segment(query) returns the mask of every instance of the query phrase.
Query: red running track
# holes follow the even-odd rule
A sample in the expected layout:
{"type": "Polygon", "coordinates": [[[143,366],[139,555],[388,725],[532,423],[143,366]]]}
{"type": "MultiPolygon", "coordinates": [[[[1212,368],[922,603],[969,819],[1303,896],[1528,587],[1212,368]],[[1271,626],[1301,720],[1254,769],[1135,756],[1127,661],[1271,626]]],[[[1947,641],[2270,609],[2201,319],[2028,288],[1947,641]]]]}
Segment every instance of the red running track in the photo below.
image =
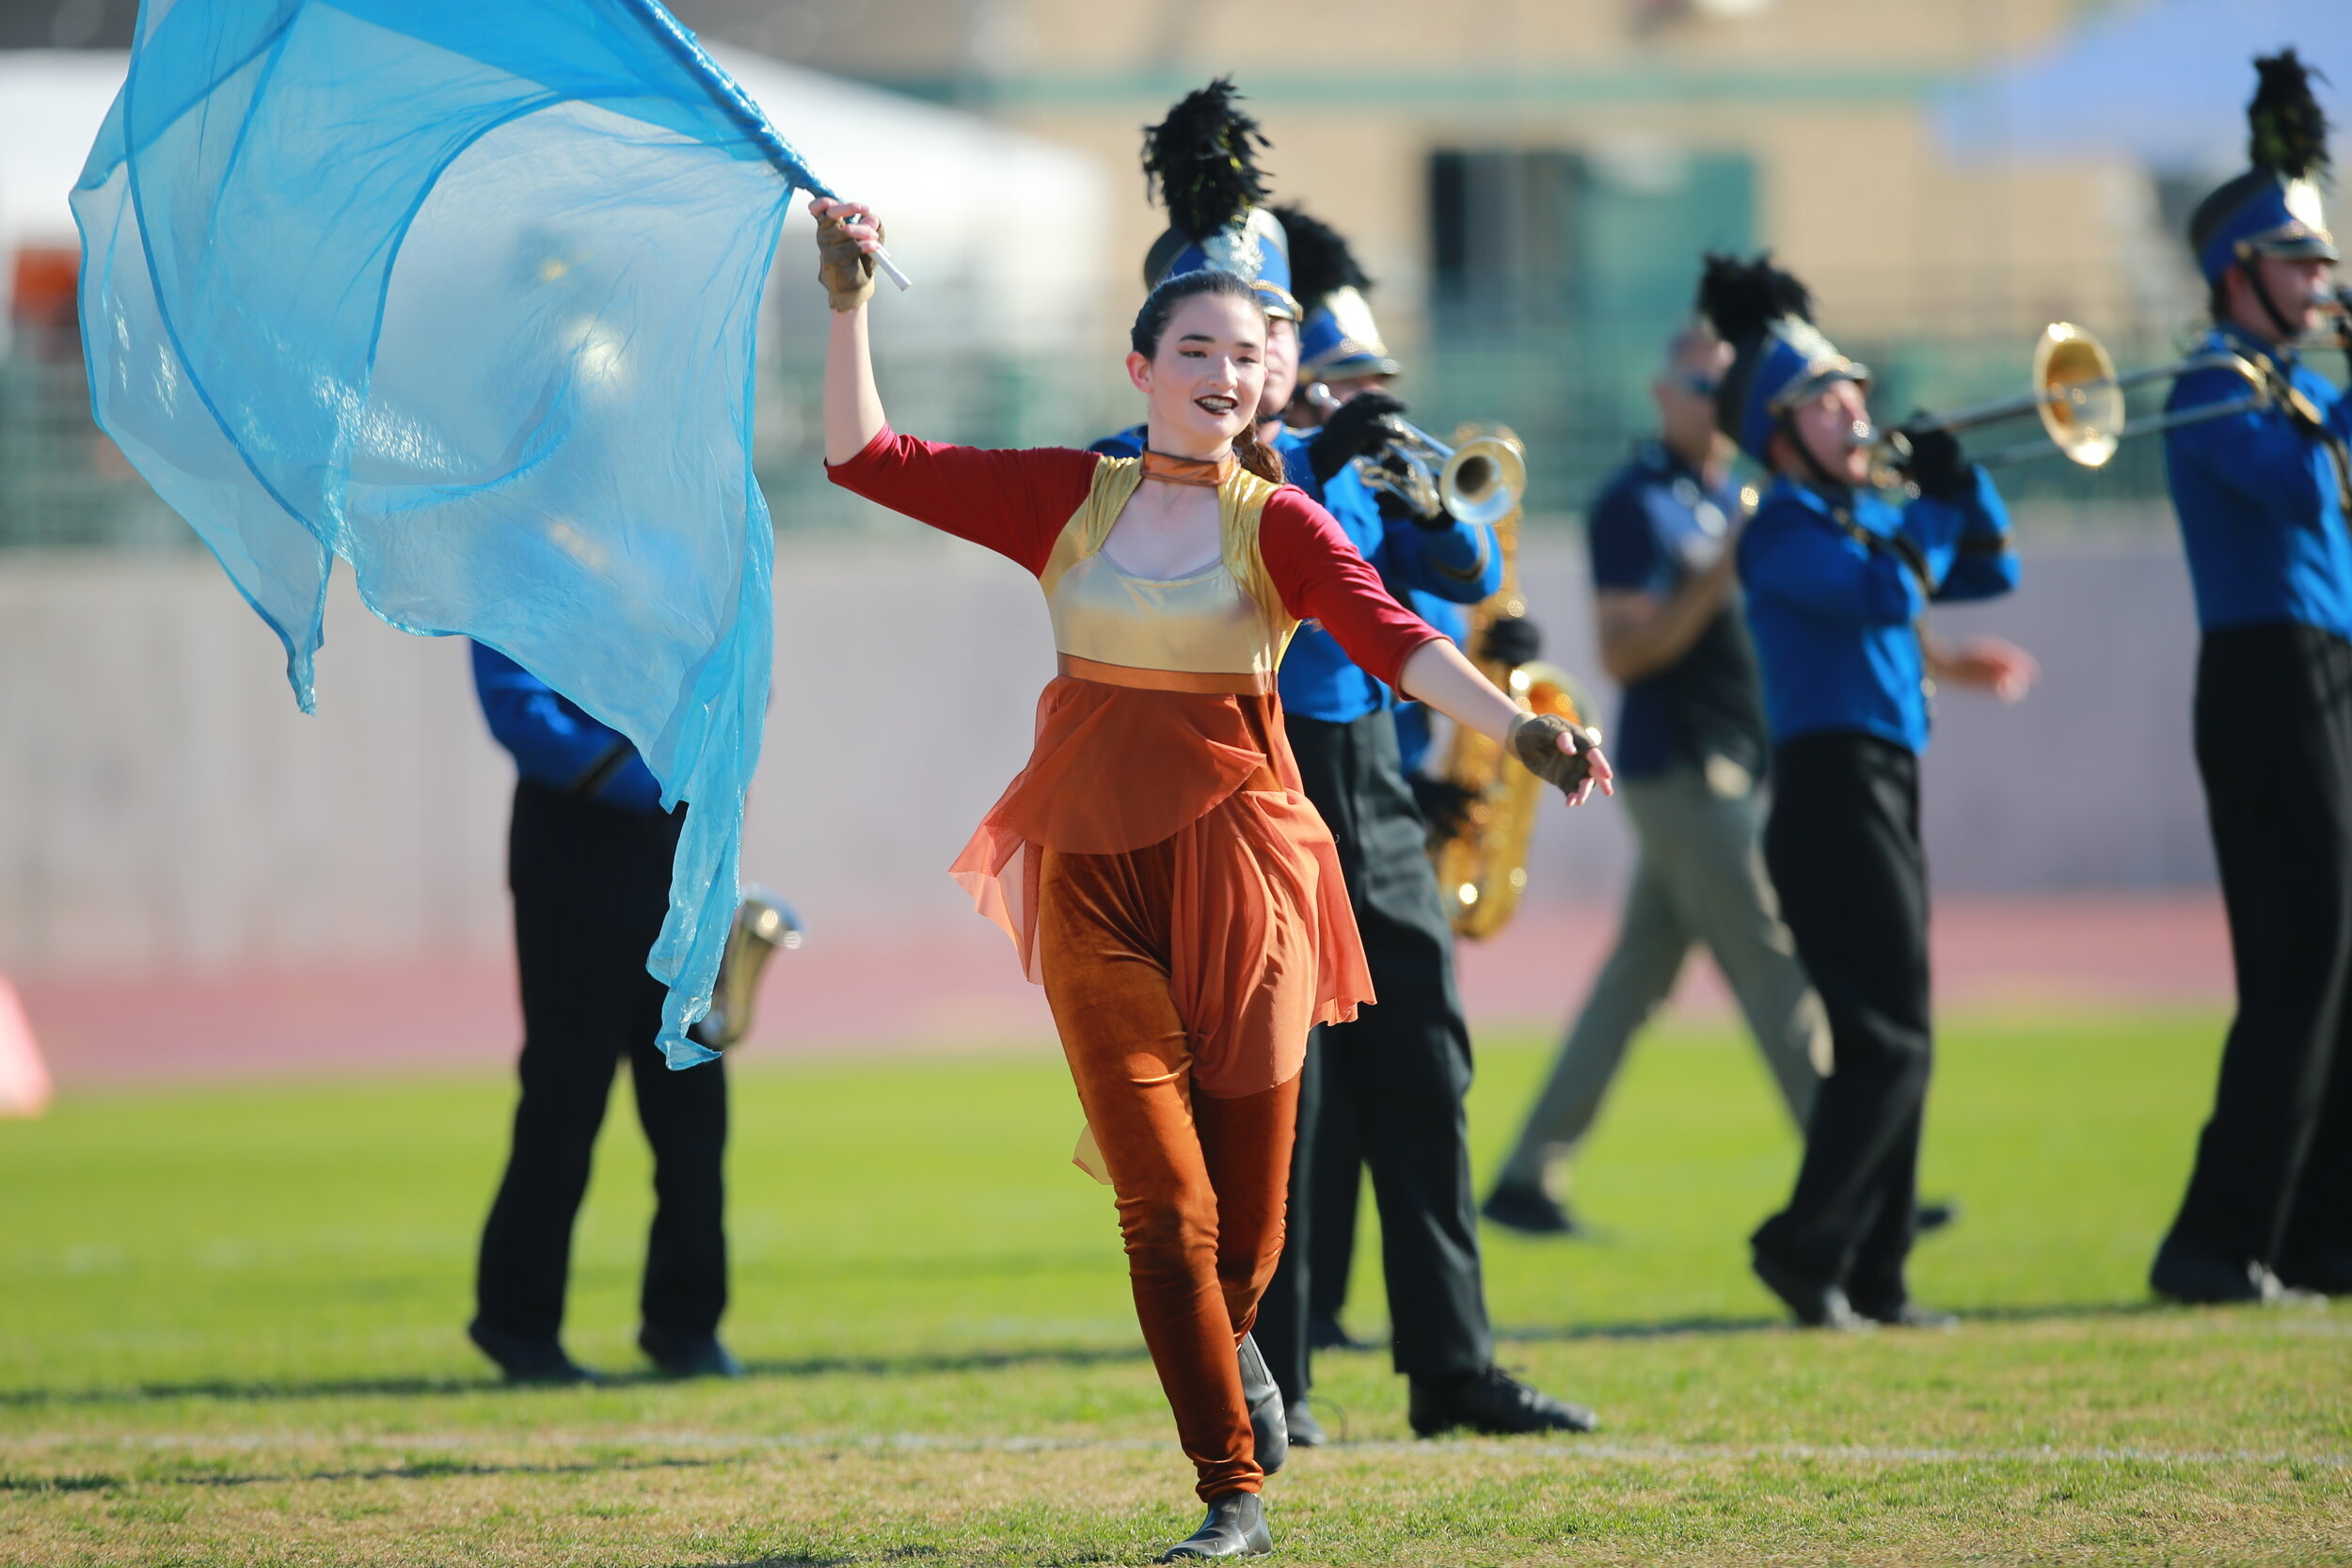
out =
{"type": "MultiPolygon", "coordinates": [[[[403,963],[111,980],[93,978],[21,979],[18,986],[51,1069],[61,1085],[501,1065],[511,1058],[520,1033],[509,964],[459,958],[403,963]]],[[[1937,908],[1934,950],[1939,1005],[1947,1008],[2226,1006],[2232,992],[2230,950],[2217,895],[1944,899],[1937,908]]],[[[909,942],[826,942],[822,933],[771,963],[749,1061],[784,1055],[1045,1043],[1051,1026],[1039,991],[1019,977],[1008,942],[978,919],[909,942]]],[[[1489,944],[1465,944],[1460,963],[1467,1005],[1479,1026],[1558,1030],[1585,991],[1613,933],[1613,914],[1529,913],[1489,944]]],[[[1710,964],[1695,958],[1684,974],[1678,1006],[1721,1014],[1729,1001],[1710,964]]]]}

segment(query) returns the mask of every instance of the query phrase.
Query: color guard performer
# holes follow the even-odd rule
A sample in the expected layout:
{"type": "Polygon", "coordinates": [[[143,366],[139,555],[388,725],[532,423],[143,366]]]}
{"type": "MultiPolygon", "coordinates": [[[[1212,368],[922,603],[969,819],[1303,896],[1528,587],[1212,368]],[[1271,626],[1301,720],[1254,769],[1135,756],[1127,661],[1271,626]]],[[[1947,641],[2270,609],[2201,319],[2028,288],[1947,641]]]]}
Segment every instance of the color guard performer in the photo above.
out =
{"type": "MultiPolygon", "coordinates": [[[[1307,1274],[1312,1251],[1311,1151],[1327,1105],[1352,1117],[1374,1175],[1392,1318],[1395,1367],[1409,1377],[1409,1420],[1423,1436],[1465,1426],[1489,1433],[1592,1429],[1592,1412],[1539,1393],[1496,1368],[1484,1296],[1463,1102],[1470,1081],[1470,1043],[1453,977],[1451,938],[1425,848],[1425,830],[1398,764],[1392,686],[1352,657],[1323,626],[1302,625],[1281,661],[1279,688],[1286,734],[1308,796],[1333,834],[1379,1004],[1343,1027],[1318,1027],[1299,1081],[1299,1155],[1291,1171],[1288,1243],[1254,1330],[1281,1392],[1292,1439],[1309,1447],[1323,1436],[1308,1407],[1307,1274]]],[[[1309,438],[1282,424],[1297,379],[1299,332],[1279,318],[1270,322],[1266,382],[1259,407],[1259,436],[1281,455],[1286,477],[1325,506],[1392,594],[1417,588],[1468,604],[1488,595],[1501,580],[1491,532],[1381,502],[1358,463],[1381,446],[1381,419],[1405,407],[1371,384],[1309,438]]],[[[1231,84],[1223,79],[1181,103],[1147,135],[1146,169],[1157,178],[1173,224],[1146,260],[1149,282],[1190,253],[1182,237],[1232,219],[1200,204],[1184,171],[1234,168],[1255,192],[1257,125],[1233,106],[1231,84]]],[[[1284,280],[1301,272],[1317,303],[1362,279],[1335,234],[1316,224],[1305,257],[1281,223],[1284,280]]],[[[1132,430],[1095,445],[1098,453],[1126,455],[1140,437],[1132,430]]],[[[1282,305],[1262,285],[1271,317],[1282,305]]],[[[1205,248],[1206,264],[1228,264],[1205,248]]]]}
{"type": "MultiPolygon", "coordinates": [[[[835,483],[1014,559],[1038,577],[1052,620],[1061,672],[1041,694],[1032,760],[984,819],[954,868],[980,909],[1013,935],[1025,971],[1043,985],[1088,1121],[1086,1150],[1115,1188],[1137,1316],[1209,1513],[1163,1560],[1252,1556],[1271,1549],[1258,1492],[1288,1450],[1282,1406],[1248,1343],[1260,1296],[1279,1255],[1301,1063],[1312,1025],[1344,1021],[1375,998],[1333,837],[1306,794],[1281,723],[1274,673],[1302,620],[1318,619],[1382,677],[1480,731],[1579,800],[1610,778],[1593,738],[1558,719],[1523,713],[1440,636],[1397,605],[1328,513],[1290,484],[1256,432],[1269,362],[1263,295],[1229,264],[1184,269],[1154,288],[1135,322],[1125,368],[1148,406],[1145,450],[1136,459],[1057,449],[993,452],[925,442],[890,430],[873,377],[866,324],[881,229],[866,207],[814,202],[832,322],[825,381],[826,461],[835,483]]],[[[1217,203],[1230,222],[1180,233],[1177,250],[1253,262],[1263,259],[1247,199],[1217,203]]],[[[910,731],[911,765],[923,764],[919,721],[910,731]]]]}
{"type": "MultiPolygon", "coordinates": [[[[2201,349],[2248,360],[2270,388],[2268,404],[2169,431],[2166,462],[2202,628],[2195,700],[2195,742],[2232,933],[2239,1002],[2187,1192],[2150,1274],[2155,1291],[2187,1302],[2277,1301],[2292,1287],[2339,1295],[2352,1290],[2352,404],[2297,354],[2297,342],[2321,325],[2329,269],[2340,254],[2325,227],[2313,178],[2325,168],[2327,126],[2292,50],[2256,62],[2261,84],[2249,109],[2253,166],[2210,194],[2192,214],[2188,237],[2210,290],[2214,324],[2201,349]]],[[[2228,369],[2182,375],[2168,405],[2176,413],[2243,398],[2247,383],[2228,369]]]]}
{"type": "Polygon", "coordinates": [[[1949,433],[1924,428],[1914,435],[1907,476],[1917,497],[1900,507],[1872,491],[1866,368],[1842,356],[1811,322],[1808,291],[1768,261],[1708,257],[1699,307],[1735,356],[1715,399],[1718,423],[1772,479],[1735,551],[1762,674],[1775,794],[1763,843],[1782,911],[1830,1021],[1834,1069],[1816,1095],[1802,1167],[1789,1203],[1751,1237],[1754,1270],[1805,1325],[1851,1328],[1864,1319],[1899,1325],[1946,1322],[1911,1302],[1904,1268],[1915,1232],[1915,1173],[1931,1049],[1926,869],[1918,828],[1918,760],[1928,739],[1931,687],[1920,625],[1930,602],[1985,598],[2010,592],[2018,578],[2005,510],[1990,481],[1949,433]]]}

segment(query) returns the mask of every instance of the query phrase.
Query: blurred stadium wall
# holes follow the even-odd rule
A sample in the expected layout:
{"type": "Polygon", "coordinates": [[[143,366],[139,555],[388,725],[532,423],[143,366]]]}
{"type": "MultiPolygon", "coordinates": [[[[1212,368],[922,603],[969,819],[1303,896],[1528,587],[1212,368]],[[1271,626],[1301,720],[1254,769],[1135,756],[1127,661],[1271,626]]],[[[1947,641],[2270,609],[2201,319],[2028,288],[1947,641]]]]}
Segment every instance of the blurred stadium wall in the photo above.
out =
{"type": "MultiPolygon", "coordinates": [[[[2171,230],[2192,177],[2103,156],[2059,165],[1954,161],[1936,138],[1931,103],[1952,82],[2130,7],[2039,0],[1483,0],[1442,6],[1316,0],[1282,11],[1292,55],[1268,43],[1264,9],[1218,0],[677,0],[755,90],[826,106],[807,123],[777,113],[837,182],[885,205],[917,291],[883,299],[882,379],[898,421],[928,436],[1000,444],[1075,441],[1132,418],[1115,354],[1156,219],[1136,168],[1137,129],[1215,71],[1232,69],[1273,138],[1277,185],[1358,237],[1424,423],[1499,419],[1525,435],[1536,458],[1526,576],[1556,656],[1594,670],[1576,509],[1642,424],[1649,358],[1683,309],[1701,246],[1770,245],[1817,286],[1826,326],[1881,370],[1883,412],[2015,389],[2042,323],[2066,316],[2099,329],[2128,365],[2164,357],[2199,306],[2171,230]],[[973,147],[1021,171],[1002,183],[961,175],[973,147]]],[[[480,727],[459,647],[406,640],[336,601],[315,721],[294,712],[273,640],[88,421],[73,326],[73,238],[62,200],[128,41],[128,0],[1,1],[0,129],[0,971],[58,983],[503,955],[505,763],[480,727]]],[[[990,941],[941,870],[1025,752],[1033,695],[1051,667],[1034,587],[1005,562],[937,541],[822,483],[814,373],[822,336],[800,218],[787,232],[764,328],[759,460],[779,526],[777,703],[751,822],[747,872],[786,889],[823,939],[943,954],[990,941]],[[948,766],[903,766],[903,713],[933,715],[948,766]]],[[[1928,785],[1931,856],[1945,888],[1991,894],[2208,888],[2212,877],[2185,731],[2194,628],[2153,451],[2140,450],[2105,474],[2020,470],[2028,587],[2012,601],[1938,623],[2005,630],[2043,658],[2047,680],[2020,709],[1947,699],[1928,785]]],[[[1546,816],[1530,916],[1611,902],[1627,850],[1621,822],[1608,810],[1546,816]]]]}

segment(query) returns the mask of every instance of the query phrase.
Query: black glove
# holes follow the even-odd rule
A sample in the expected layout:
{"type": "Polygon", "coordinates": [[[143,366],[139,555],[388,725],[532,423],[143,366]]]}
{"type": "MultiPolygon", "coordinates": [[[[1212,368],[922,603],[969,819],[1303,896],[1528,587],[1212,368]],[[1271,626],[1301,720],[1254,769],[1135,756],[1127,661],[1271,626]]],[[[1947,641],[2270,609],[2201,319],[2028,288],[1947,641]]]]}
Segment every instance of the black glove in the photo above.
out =
{"type": "Polygon", "coordinates": [[[1589,755],[1598,745],[1592,730],[1572,724],[1555,714],[1531,714],[1518,720],[1508,735],[1513,754],[1540,778],[1571,796],[1590,776],[1589,755]],[[1574,736],[1574,752],[1563,752],[1557,743],[1563,734],[1574,736]]]}
{"type": "Polygon", "coordinates": [[[1518,616],[1498,619],[1489,626],[1477,655],[1482,658],[1515,668],[1535,660],[1541,653],[1541,629],[1529,618],[1518,616]]]}
{"type": "Polygon", "coordinates": [[[1478,793],[1446,779],[1417,773],[1408,776],[1408,784],[1427,830],[1427,841],[1432,847],[1452,840],[1461,830],[1470,806],[1479,799],[1478,793]]]}
{"type": "MultiPolygon", "coordinates": [[[[1898,431],[1909,444],[1910,454],[1901,470],[1923,495],[1950,501],[1965,499],[1975,489],[1975,465],[1966,455],[1961,441],[1950,431],[1929,424],[1914,424],[1898,431]]],[[[1915,420],[1924,420],[1924,413],[1914,416],[1915,420]]]]}
{"type": "Polygon", "coordinates": [[[1318,434],[1308,442],[1309,464],[1318,482],[1327,482],[1349,463],[1381,444],[1386,436],[1379,423],[1387,417],[1405,413],[1407,405],[1390,394],[1375,389],[1359,394],[1332,414],[1318,434]]]}

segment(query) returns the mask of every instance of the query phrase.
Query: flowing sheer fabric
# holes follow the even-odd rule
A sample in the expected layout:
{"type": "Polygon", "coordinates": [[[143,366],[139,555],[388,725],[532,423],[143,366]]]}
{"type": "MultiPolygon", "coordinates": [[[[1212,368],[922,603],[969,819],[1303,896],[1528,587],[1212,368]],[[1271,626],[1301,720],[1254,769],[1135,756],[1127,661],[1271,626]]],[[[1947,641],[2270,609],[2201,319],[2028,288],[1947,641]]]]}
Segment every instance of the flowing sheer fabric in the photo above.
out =
{"type": "Polygon", "coordinates": [[[1110,857],[1174,840],[1168,921],[1171,993],[1194,1037],[1193,1080],[1206,1092],[1225,1099],[1263,1092],[1298,1072],[1311,1025],[1350,1021],[1375,996],[1331,834],[1303,793],[1274,696],[1223,696],[1143,689],[1059,676],[1041,694],[1033,757],[980,823],[951,869],[981,911],[1012,937],[1028,978],[1041,982],[1037,895],[1043,850],[1110,857]],[[1299,987],[1297,970],[1312,966],[1311,991],[1299,987]],[[1277,1017],[1304,1000],[1304,1017],[1277,1017]]]}
{"type": "Polygon", "coordinates": [[[794,187],[830,194],[655,0],[146,0],[127,77],[72,199],[83,232],[84,338],[98,422],[200,536],[286,647],[290,684],[309,710],[331,561],[343,558],[367,606],[404,631],[472,637],[506,654],[636,744],[672,800],[691,800],[665,924],[647,967],[671,988],[661,1040],[674,1067],[709,1057],[684,1031],[706,1008],[736,901],[743,793],[758,755],[771,648],[771,527],[750,467],[754,337],[761,288],[794,187]]]}

